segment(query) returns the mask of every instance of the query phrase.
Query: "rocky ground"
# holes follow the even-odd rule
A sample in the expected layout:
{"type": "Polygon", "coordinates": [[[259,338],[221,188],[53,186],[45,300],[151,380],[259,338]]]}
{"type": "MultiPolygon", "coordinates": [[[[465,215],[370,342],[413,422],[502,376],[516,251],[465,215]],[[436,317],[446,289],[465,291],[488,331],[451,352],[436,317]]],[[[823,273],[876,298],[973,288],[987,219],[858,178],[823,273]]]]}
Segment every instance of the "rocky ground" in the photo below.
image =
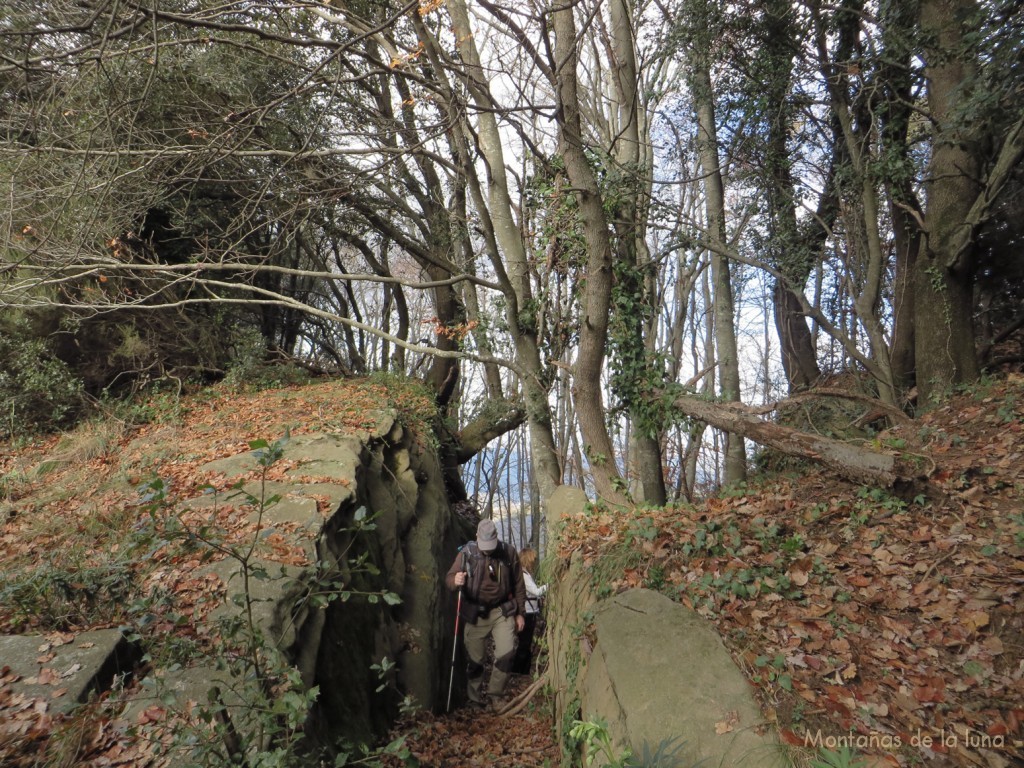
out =
{"type": "MultiPolygon", "coordinates": [[[[852,746],[864,766],[980,766],[994,768],[1024,764],[1024,377],[1013,374],[964,391],[911,423],[864,438],[871,447],[917,459],[922,479],[915,486],[891,490],[852,485],[809,465],[788,465],[775,456],[760,477],[694,505],[616,513],[596,509],[570,521],[556,558],[580,549],[594,566],[596,585],[606,594],[637,585],[655,589],[697,610],[716,625],[797,760],[809,766],[812,753],[852,746]]],[[[389,397],[384,389],[354,389],[341,399],[333,389],[316,387],[233,401],[229,410],[202,403],[152,403],[155,417],[144,427],[121,431],[108,425],[19,447],[0,458],[0,567],[6,573],[104,573],[138,509],[109,490],[114,474],[140,484],[157,471],[177,488],[197,488],[211,479],[194,476],[194,467],[245,448],[250,439],[277,436],[285,426],[309,431],[359,427],[360,416],[389,397]]],[[[549,708],[541,690],[514,716],[457,712],[440,717],[421,714],[400,726],[408,747],[426,766],[540,766],[560,763],[549,708]]],[[[62,757],[61,765],[141,765],[143,759],[104,725],[103,714],[73,729],[48,713],[49,701],[13,701],[0,673],[0,754],[6,762],[17,746],[30,750],[36,766],[45,756],[62,757]]],[[[98,581],[88,599],[61,598],[60,580],[40,581],[32,602],[4,581],[0,632],[75,632],[121,624],[128,602],[116,593],[119,583],[98,581]]],[[[188,580],[189,562],[167,562],[166,579],[199,603],[203,587],[188,580]]]]}
{"type": "Polygon", "coordinates": [[[777,722],[783,740],[797,747],[851,748],[873,765],[941,765],[1002,767],[1024,762],[1024,379],[1015,374],[960,394],[913,422],[875,435],[868,444],[918,459],[923,480],[911,487],[889,490],[852,485],[808,465],[777,470],[697,504],[620,515],[596,510],[570,522],[560,555],[581,548],[605,577],[607,591],[647,585],[693,607],[717,626],[735,658],[758,690],[764,711],[777,722]],[[606,564],[619,561],[618,573],[606,564]]]}

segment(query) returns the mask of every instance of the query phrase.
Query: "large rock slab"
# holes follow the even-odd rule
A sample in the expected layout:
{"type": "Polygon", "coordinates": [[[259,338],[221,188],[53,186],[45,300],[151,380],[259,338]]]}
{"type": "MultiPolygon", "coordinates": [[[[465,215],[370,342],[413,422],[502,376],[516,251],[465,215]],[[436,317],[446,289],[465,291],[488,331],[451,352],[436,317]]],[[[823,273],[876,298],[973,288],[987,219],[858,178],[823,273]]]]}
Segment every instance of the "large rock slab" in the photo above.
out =
{"type": "Polygon", "coordinates": [[[138,652],[128,641],[121,630],[109,629],[74,634],[0,636],[0,669],[10,668],[4,677],[11,680],[8,684],[14,693],[49,702],[48,711],[56,713],[64,713],[87,701],[91,694],[108,689],[116,676],[131,671],[138,652]]]}
{"type": "MultiPolygon", "coordinates": [[[[319,686],[319,699],[305,731],[312,740],[332,744],[340,736],[358,744],[387,731],[405,693],[425,708],[440,706],[455,603],[443,585],[443,577],[460,544],[473,534],[450,510],[438,457],[389,413],[381,412],[372,429],[352,434],[293,435],[283,447],[283,464],[275,468],[272,480],[261,482],[257,457],[251,450],[204,464],[199,471],[241,481],[242,490],[256,499],[277,497],[272,504],[250,506],[250,519],[260,516],[260,544],[248,555],[251,577],[247,583],[237,558],[227,557],[203,566],[204,573],[215,575],[226,587],[226,601],[208,616],[210,622],[232,618],[249,596],[255,628],[296,667],[305,686],[319,686]],[[309,562],[281,565],[263,545],[279,534],[304,550],[309,562]],[[373,667],[386,658],[398,664],[388,686],[382,686],[373,667]],[[397,606],[379,596],[384,591],[400,596],[397,606]]],[[[130,722],[149,706],[158,705],[171,695],[180,705],[205,701],[214,682],[225,693],[240,683],[199,662],[184,669],[160,670],[122,716],[130,722]]],[[[196,510],[223,503],[243,508],[248,500],[237,491],[191,498],[184,504],[196,510]]]]}
{"type": "MultiPolygon", "coordinates": [[[[163,583],[172,613],[193,612],[198,638],[195,655],[153,653],[155,661],[139,684],[119,692],[108,701],[125,705],[118,720],[161,728],[155,709],[170,709],[176,717],[201,718],[216,686],[216,701],[230,709],[232,724],[244,737],[258,732],[263,692],[251,676],[226,668],[224,649],[208,652],[206,639],[222,637],[239,644],[250,629],[258,632],[259,641],[276,647],[307,687],[317,686],[320,694],[303,729],[313,745],[332,749],[341,737],[355,744],[374,742],[390,729],[406,694],[423,707],[439,708],[444,705],[456,602],[442,580],[460,545],[472,536],[472,527],[450,510],[441,464],[430,442],[396,420],[396,414],[382,412],[373,419],[374,427],[354,434],[295,435],[284,447],[283,459],[262,482],[258,458],[250,450],[205,464],[199,471],[241,481],[244,492],[274,503],[254,504],[236,489],[189,498],[167,497],[169,515],[187,509],[189,519],[217,519],[211,507],[230,506],[232,521],[259,516],[260,529],[228,555],[214,538],[211,549],[197,553],[190,577],[204,583],[204,597],[222,594],[213,586],[222,581],[226,599],[214,610],[205,602],[199,612],[191,592],[163,583]],[[396,663],[386,682],[373,669],[385,659],[396,663]],[[181,593],[182,605],[171,602],[181,593]]],[[[95,691],[108,689],[117,673],[131,670],[131,655],[119,631],[72,635],[0,638],[0,703],[14,703],[26,717],[68,711],[95,691]]]]}
{"type": "Polygon", "coordinates": [[[633,589],[596,603],[593,610],[594,646],[581,681],[581,710],[584,718],[604,717],[614,738],[642,755],[645,745],[651,752],[672,740],[689,765],[700,760],[720,768],[740,767],[769,768],[787,764],[751,693],[750,685],[735,664],[714,628],[695,612],[652,590],[633,589]]]}

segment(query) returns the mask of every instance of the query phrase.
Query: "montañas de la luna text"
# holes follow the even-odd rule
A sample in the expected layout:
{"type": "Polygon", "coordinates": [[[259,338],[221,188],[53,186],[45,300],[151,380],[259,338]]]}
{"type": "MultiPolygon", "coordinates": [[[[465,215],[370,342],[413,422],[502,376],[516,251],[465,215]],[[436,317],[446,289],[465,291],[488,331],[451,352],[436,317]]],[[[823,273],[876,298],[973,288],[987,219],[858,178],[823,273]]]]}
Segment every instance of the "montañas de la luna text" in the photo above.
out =
{"type": "Polygon", "coordinates": [[[966,728],[955,730],[944,730],[938,733],[923,733],[919,730],[908,739],[896,734],[874,733],[858,733],[851,730],[845,734],[824,734],[821,729],[813,732],[805,732],[803,738],[804,747],[823,747],[827,749],[845,748],[895,750],[908,743],[913,747],[929,748],[935,746],[944,748],[965,747],[997,749],[1005,747],[1005,735],[991,735],[984,732],[966,728]]]}

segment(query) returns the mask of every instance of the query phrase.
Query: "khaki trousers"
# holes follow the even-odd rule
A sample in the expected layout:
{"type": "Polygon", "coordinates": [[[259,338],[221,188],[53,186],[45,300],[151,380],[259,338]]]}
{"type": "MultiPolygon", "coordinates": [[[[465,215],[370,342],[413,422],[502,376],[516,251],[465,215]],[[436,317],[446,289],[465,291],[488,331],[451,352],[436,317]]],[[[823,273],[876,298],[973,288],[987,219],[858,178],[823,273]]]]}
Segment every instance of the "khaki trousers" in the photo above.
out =
{"type": "Polygon", "coordinates": [[[487,618],[478,618],[475,624],[467,623],[464,629],[464,644],[469,658],[467,670],[467,694],[470,701],[479,703],[483,701],[482,689],[487,640],[489,636],[493,638],[495,662],[486,689],[488,695],[496,696],[504,693],[515,650],[515,621],[513,616],[505,617],[498,608],[492,610],[487,618]]]}

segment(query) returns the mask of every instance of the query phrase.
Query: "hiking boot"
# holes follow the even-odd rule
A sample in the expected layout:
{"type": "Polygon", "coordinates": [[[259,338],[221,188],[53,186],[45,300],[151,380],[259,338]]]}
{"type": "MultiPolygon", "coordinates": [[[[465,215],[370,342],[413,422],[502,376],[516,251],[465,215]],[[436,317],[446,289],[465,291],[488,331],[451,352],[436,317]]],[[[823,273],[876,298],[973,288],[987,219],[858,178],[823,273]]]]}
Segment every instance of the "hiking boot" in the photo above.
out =
{"type": "Polygon", "coordinates": [[[493,695],[489,697],[490,698],[489,707],[493,712],[499,712],[507,707],[511,700],[508,696],[502,695],[493,695]]]}

